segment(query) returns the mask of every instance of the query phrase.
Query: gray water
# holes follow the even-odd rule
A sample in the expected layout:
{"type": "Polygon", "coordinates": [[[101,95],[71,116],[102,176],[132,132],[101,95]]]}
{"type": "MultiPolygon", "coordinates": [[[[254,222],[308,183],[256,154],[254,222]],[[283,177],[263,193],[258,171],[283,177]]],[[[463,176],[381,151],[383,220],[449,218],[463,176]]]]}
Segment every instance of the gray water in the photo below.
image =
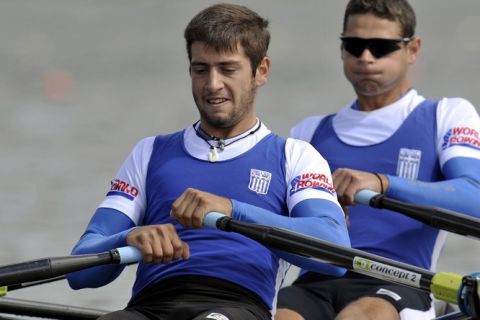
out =
{"type": "MultiPolygon", "coordinates": [[[[190,125],[198,119],[192,100],[182,31],[193,15],[215,1],[93,0],[0,0],[0,246],[0,265],[50,256],[68,255],[108,188],[110,180],[136,141],[145,136],[170,132],[190,125]]],[[[308,115],[333,112],[353,99],[353,92],[343,76],[339,54],[339,37],[345,0],[288,1],[282,0],[236,1],[249,6],[270,19],[272,35],[270,53],[273,63],[270,81],[260,92],[257,105],[260,117],[274,131],[286,136],[290,126],[308,115]]],[[[419,61],[410,74],[415,86],[425,97],[462,96],[480,107],[480,0],[419,0],[412,2],[418,13],[418,34],[423,37],[423,46],[419,61]]],[[[107,309],[121,308],[128,300],[135,270],[129,267],[114,283],[100,289],[70,290],[64,281],[12,292],[8,296],[107,309]]],[[[439,270],[466,274],[480,269],[478,241],[453,235],[449,239],[438,266],[439,270]]]]}

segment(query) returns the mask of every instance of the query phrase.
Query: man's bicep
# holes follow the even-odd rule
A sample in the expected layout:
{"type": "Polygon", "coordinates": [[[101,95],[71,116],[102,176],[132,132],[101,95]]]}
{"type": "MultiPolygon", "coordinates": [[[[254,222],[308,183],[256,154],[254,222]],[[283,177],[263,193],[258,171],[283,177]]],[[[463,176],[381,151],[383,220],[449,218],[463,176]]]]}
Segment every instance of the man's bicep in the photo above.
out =
{"type": "Polygon", "coordinates": [[[345,216],[340,206],[336,203],[328,200],[320,199],[308,199],[300,202],[295,205],[291,211],[290,214],[291,217],[316,217],[329,218],[331,219],[340,225],[346,225],[345,220],[345,216]]]}
{"type": "Polygon", "coordinates": [[[150,137],[142,140],[137,144],[122,165],[112,180],[105,197],[98,208],[111,208],[120,211],[129,217],[137,224],[142,220],[146,205],[146,183],[148,167],[153,148],[154,137],[150,137]]]}
{"type": "Polygon", "coordinates": [[[308,199],[318,199],[328,201],[340,207],[337,199],[337,195],[333,185],[332,175],[328,164],[324,158],[309,144],[305,142],[292,139],[287,139],[286,152],[287,157],[286,166],[286,178],[288,187],[287,194],[287,200],[290,213],[296,205],[301,202],[308,199]]]}
{"type": "Polygon", "coordinates": [[[439,155],[439,160],[442,167],[451,159],[459,157],[480,159],[480,118],[477,112],[471,103],[464,99],[460,98],[445,98],[440,101],[437,111],[437,148],[439,155]]]}
{"type": "Polygon", "coordinates": [[[98,208],[87,226],[86,233],[90,232],[100,234],[104,236],[107,236],[115,234],[131,228],[135,226],[135,224],[130,217],[119,211],[111,208],[98,208]]]}

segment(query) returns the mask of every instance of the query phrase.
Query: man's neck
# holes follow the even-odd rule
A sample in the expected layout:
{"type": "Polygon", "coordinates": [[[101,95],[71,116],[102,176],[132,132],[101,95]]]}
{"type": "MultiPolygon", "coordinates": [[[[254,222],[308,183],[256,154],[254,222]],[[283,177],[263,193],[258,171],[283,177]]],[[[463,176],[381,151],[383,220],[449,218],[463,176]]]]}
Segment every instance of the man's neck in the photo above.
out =
{"type": "Polygon", "coordinates": [[[200,122],[199,126],[202,132],[204,132],[207,136],[211,138],[222,139],[227,139],[235,137],[240,136],[257,128],[259,124],[259,120],[255,117],[253,120],[248,122],[241,126],[236,126],[229,128],[214,128],[205,124],[205,123],[200,122]]]}
{"type": "Polygon", "coordinates": [[[372,96],[358,95],[357,102],[359,109],[363,111],[372,111],[380,109],[386,106],[390,105],[399,100],[410,90],[410,86],[406,86],[398,90],[393,90],[383,93],[379,95],[372,96]]]}

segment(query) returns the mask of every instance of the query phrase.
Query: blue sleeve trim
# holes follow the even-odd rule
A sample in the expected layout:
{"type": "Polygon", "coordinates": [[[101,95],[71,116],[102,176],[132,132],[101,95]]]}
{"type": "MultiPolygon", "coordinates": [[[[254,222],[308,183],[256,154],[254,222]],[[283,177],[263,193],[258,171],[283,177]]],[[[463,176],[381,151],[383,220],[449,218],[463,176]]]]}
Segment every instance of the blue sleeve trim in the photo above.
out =
{"type": "MultiPolygon", "coordinates": [[[[293,209],[291,213],[291,217],[286,217],[258,207],[234,200],[232,200],[233,209],[232,216],[235,220],[284,228],[292,231],[324,240],[343,246],[350,247],[350,242],[346,225],[342,210],[339,206],[327,200],[315,199],[309,199],[298,203],[293,209]]],[[[337,267],[323,263],[282,251],[274,250],[278,255],[285,260],[298,266],[313,271],[338,276],[344,275],[346,269],[337,267]]]]}
{"type": "Polygon", "coordinates": [[[438,207],[477,217],[480,217],[480,160],[471,158],[459,158],[453,158],[446,162],[443,167],[443,173],[446,179],[442,181],[432,182],[413,181],[395,176],[388,175],[389,183],[389,187],[386,193],[387,196],[402,201],[418,204],[438,207]]]}
{"type": "MultiPolygon", "coordinates": [[[[135,226],[132,220],[120,211],[108,208],[99,208],[97,210],[89,223],[85,232],[72,250],[72,255],[95,253],[104,252],[114,248],[126,246],[126,236],[135,226]]],[[[67,274],[67,279],[70,287],[74,289],[89,288],[96,288],[107,284],[114,280],[124,269],[125,265],[105,265],[67,274]]]]}

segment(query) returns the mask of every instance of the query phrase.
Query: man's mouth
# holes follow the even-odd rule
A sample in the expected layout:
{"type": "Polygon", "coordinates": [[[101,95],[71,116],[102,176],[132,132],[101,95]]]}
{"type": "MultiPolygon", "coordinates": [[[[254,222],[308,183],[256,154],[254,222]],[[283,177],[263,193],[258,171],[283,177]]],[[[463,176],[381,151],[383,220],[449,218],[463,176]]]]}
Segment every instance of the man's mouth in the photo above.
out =
{"type": "Polygon", "coordinates": [[[220,104],[225,102],[229,100],[228,99],[222,98],[208,98],[206,99],[207,103],[212,104],[220,104]]]}

